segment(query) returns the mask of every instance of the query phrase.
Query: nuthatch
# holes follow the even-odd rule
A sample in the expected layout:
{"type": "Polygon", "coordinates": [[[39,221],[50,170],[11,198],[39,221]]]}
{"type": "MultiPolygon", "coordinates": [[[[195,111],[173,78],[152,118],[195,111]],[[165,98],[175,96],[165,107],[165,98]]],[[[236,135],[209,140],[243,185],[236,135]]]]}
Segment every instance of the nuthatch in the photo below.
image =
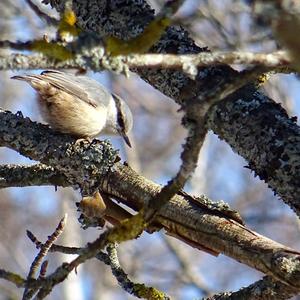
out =
{"type": "Polygon", "coordinates": [[[38,103],[43,119],[54,129],[63,133],[67,133],[80,138],[89,138],[97,136],[99,133],[104,134],[121,135],[124,139],[127,145],[131,147],[127,134],[132,128],[133,121],[131,112],[127,104],[118,96],[109,92],[107,89],[96,81],[85,76],[78,76],[54,70],[47,70],[38,75],[32,75],[14,76],[11,78],[28,82],[38,93],[38,103]]]}

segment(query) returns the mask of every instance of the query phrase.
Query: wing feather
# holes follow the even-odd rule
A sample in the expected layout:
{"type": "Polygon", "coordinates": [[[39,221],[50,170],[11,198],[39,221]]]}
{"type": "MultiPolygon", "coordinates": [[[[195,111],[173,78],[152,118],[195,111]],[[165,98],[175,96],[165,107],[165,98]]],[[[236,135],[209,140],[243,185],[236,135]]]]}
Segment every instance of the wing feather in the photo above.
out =
{"type": "Polygon", "coordinates": [[[46,81],[55,87],[67,93],[72,95],[81,100],[93,106],[94,107],[96,107],[100,104],[96,100],[89,95],[88,90],[88,86],[86,86],[81,82],[80,81],[80,77],[78,77],[74,75],[57,71],[47,70],[48,71],[43,71],[40,76],[41,78],[42,79],[46,81]]]}

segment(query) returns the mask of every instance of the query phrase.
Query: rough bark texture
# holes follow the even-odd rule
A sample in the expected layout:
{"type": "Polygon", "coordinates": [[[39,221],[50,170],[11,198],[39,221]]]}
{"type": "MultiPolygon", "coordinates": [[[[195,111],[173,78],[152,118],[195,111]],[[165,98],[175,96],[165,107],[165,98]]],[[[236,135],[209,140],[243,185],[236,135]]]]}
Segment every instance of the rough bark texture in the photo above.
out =
{"type": "MultiPolygon", "coordinates": [[[[221,204],[214,204],[204,197],[197,199],[183,193],[177,193],[160,212],[155,225],[161,226],[171,235],[183,240],[188,244],[215,254],[222,253],[237,260],[270,276],[236,293],[219,295],[211,299],[284,299],[300,292],[300,262],[298,252],[247,229],[232,211],[221,204]]],[[[0,111],[0,146],[9,147],[30,158],[49,165],[54,170],[36,167],[36,173],[45,176],[29,178],[28,184],[52,184],[56,182],[61,185],[79,187],[84,193],[91,194],[98,186],[104,192],[116,198],[137,211],[143,207],[161,191],[160,186],[135,173],[131,168],[118,162],[117,153],[108,142],[101,142],[76,144],[73,138],[53,132],[48,127],[31,122],[28,118],[0,111]]],[[[300,205],[298,197],[300,189],[299,165],[300,163],[299,128],[280,106],[270,99],[257,91],[252,85],[247,85],[210,110],[207,126],[230,144],[233,149],[248,160],[250,168],[254,171],[299,214],[300,205]]],[[[78,26],[101,36],[112,35],[125,39],[129,39],[138,35],[153,18],[154,13],[144,0],[90,0],[73,0],[73,8],[78,18],[78,26]]],[[[171,70],[143,70],[136,71],[150,84],[172,98],[185,109],[188,105],[193,112],[187,122],[193,123],[205,98],[214,94],[218,87],[240,77],[239,73],[226,66],[199,68],[196,80],[192,80],[184,72],[171,70]]],[[[155,52],[187,54],[209,51],[195,45],[182,28],[171,27],[156,45],[151,49],[155,52]]],[[[4,166],[0,173],[4,178],[29,171],[23,168],[4,166]]],[[[50,0],[51,4],[59,11],[63,10],[63,0],[50,0]]],[[[3,186],[15,183],[1,180],[3,186]]]]}
{"type": "Polygon", "coordinates": [[[249,162],[248,166],[278,194],[283,197],[284,201],[288,203],[293,203],[293,207],[299,214],[300,208],[299,196],[300,188],[300,129],[296,122],[296,118],[289,118],[285,111],[280,105],[261,93],[257,92],[249,92],[248,96],[243,93],[240,98],[238,93],[226,101],[222,102],[218,106],[214,106],[208,120],[208,126],[222,138],[231,145],[235,145],[234,150],[244,157],[249,162]]]}
{"type": "Polygon", "coordinates": [[[286,286],[279,282],[273,281],[271,277],[266,276],[264,279],[257,282],[247,287],[243,288],[236,292],[227,292],[215,295],[204,300],[208,300],[241,300],[239,299],[248,300],[258,300],[262,299],[265,300],[270,300],[274,299],[279,300],[289,299],[291,297],[296,293],[291,289],[286,289],[286,286]]]}
{"type": "Polygon", "coordinates": [[[23,118],[22,114],[13,115],[12,113],[1,110],[0,129],[1,127],[0,145],[17,151],[21,154],[32,159],[37,160],[50,166],[63,173],[74,186],[82,189],[83,193],[92,194],[98,185],[101,176],[107,173],[108,171],[115,162],[117,158],[117,153],[108,141],[100,142],[96,140],[91,144],[87,142],[77,143],[74,144],[74,138],[67,135],[63,135],[59,133],[55,133],[49,136],[49,127],[44,125],[38,124],[33,122],[28,118],[23,118]]]}
{"type": "MultiPolygon", "coordinates": [[[[98,186],[103,192],[116,197],[125,204],[137,210],[145,206],[149,200],[156,196],[160,192],[161,187],[134,172],[131,168],[116,161],[116,153],[108,142],[101,142],[97,141],[80,145],[71,137],[54,132],[46,126],[32,122],[27,118],[23,118],[20,114],[16,115],[9,112],[0,111],[0,146],[5,146],[15,150],[28,157],[48,164],[55,167],[54,173],[62,173],[73,186],[77,186],[90,193],[98,186]]],[[[157,219],[156,225],[164,227],[167,233],[183,240],[189,244],[200,249],[204,249],[213,253],[223,253],[268,275],[288,285],[292,291],[300,291],[300,266],[299,253],[294,250],[262,236],[246,228],[230,209],[221,203],[215,204],[205,197],[196,199],[184,193],[180,193],[174,196],[161,211],[157,219]]]]}
{"type": "MultiPolygon", "coordinates": [[[[210,113],[208,125],[219,137],[226,140],[234,150],[249,161],[249,167],[257,174],[300,216],[300,205],[298,197],[300,190],[300,172],[299,129],[293,120],[289,118],[283,109],[272,100],[250,87],[246,86],[227,99],[226,104],[218,104],[210,113]]],[[[126,1],[122,0],[108,1],[102,0],[85,1],[73,0],[73,8],[78,18],[78,26],[86,30],[94,32],[102,36],[112,35],[127,39],[137,36],[153,18],[153,11],[145,1],[141,0],[126,1]]],[[[227,66],[199,68],[197,79],[193,80],[181,71],[167,70],[149,70],[139,71],[140,75],[153,86],[183,106],[194,105],[194,118],[197,118],[197,105],[201,105],[203,92],[207,97],[207,91],[211,90],[212,96],[218,85],[231,80],[240,74],[227,66]]],[[[181,54],[196,53],[209,50],[195,45],[186,32],[182,28],[170,27],[158,43],[153,47],[152,51],[162,53],[177,53],[181,54]]],[[[53,1],[53,5],[57,10],[62,11],[63,7],[62,1],[53,1]]]]}
{"type": "Polygon", "coordinates": [[[67,177],[62,174],[58,172],[52,167],[47,166],[42,164],[38,164],[34,165],[0,165],[0,188],[13,187],[40,186],[44,185],[61,186],[63,187],[72,186],[72,182],[68,182],[67,177]]]}

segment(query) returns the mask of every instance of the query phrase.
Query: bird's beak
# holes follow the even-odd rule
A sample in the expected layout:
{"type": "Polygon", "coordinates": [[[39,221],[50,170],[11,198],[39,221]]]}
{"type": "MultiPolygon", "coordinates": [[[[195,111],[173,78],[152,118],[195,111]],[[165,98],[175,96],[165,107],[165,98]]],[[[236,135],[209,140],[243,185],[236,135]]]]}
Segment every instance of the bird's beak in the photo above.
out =
{"type": "Polygon", "coordinates": [[[119,132],[120,134],[123,138],[126,144],[131,148],[132,147],[129,139],[125,132],[119,132]]]}

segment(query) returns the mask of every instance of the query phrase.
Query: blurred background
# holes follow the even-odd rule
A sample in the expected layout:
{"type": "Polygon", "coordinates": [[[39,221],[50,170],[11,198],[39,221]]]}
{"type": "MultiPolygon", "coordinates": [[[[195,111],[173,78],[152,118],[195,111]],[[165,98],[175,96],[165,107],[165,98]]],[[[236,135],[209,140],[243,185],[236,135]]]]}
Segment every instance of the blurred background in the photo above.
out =
{"type": "MultiPolygon", "coordinates": [[[[177,240],[167,237],[162,233],[149,234],[145,233],[139,239],[121,244],[118,250],[121,264],[132,280],[159,288],[175,299],[194,299],[223,291],[236,290],[261,278],[262,274],[224,256],[215,257],[192,248],[177,240]]],[[[240,212],[248,227],[283,244],[299,249],[300,245],[299,221],[289,208],[276,198],[264,183],[254,177],[250,170],[245,168],[247,162],[233,152],[227,144],[219,140],[211,131],[200,154],[198,168],[186,187],[186,191],[195,195],[205,194],[212,200],[223,200],[240,212]]],[[[176,104],[133,74],[128,79],[123,76],[104,72],[100,74],[88,74],[124,98],[134,112],[134,126],[132,135],[133,149],[126,148],[120,138],[110,138],[115,147],[120,149],[120,154],[137,172],[162,185],[177,172],[180,162],[179,158],[186,132],[181,125],[181,117],[176,104]]],[[[78,221],[75,203],[79,198],[79,192],[68,188],[41,187],[0,189],[0,267],[26,276],[37,251],[25,234],[26,229],[30,230],[43,242],[54,230],[64,213],[68,213],[68,224],[58,243],[68,246],[83,246],[97,237],[101,231],[94,229],[82,230],[78,221]]],[[[268,52],[278,48],[269,29],[254,24],[250,7],[240,0],[187,0],[176,16],[177,22],[186,28],[199,46],[208,46],[211,50],[230,51],[234,50],[268,52]]],[[[94,300],[99,299],[134,299],[119,287],[109,268],[99,261],[90,261],[78,268],[78,274],[72,273],[64,283],[56,287],[48,299],[94,300]]],[[[23,40],[39,38],[46,33],[51,37],[55,32],[55,28],[47,27],[37,16],[25,0],[2,0],[0,6],[0,40],[23,40]]],[[[25,83],[9,80],[17,71],[0,72],[0,99],[2,108],[15,112],[19,111],[33,120],[40,121],[32,89],[25,83]]],[[[264,92],[284,107],[292,117],[300,114],[299,98],[300,88],[299,80],[294,75],[275,75],[264,87],[264,92]]],[[[29,164],[33,162],[8,149],[0,148],[1,163],[29,164]]],[[[23,291],[0,279],[0,299],[20,299],[23,291]]],[[[51,252],[47,257],[49,261],[48,274],[65,261],[69,261],[74,257],[51,252]]],[[[54,12],[37,0],[36,4],[51,15],[56,16],[54,12]]],[[[148,2],[158,11],[165,1],[153,1],[148,2]]],[[[2,54],[9,50],[0,49],[2,54]]]]}

